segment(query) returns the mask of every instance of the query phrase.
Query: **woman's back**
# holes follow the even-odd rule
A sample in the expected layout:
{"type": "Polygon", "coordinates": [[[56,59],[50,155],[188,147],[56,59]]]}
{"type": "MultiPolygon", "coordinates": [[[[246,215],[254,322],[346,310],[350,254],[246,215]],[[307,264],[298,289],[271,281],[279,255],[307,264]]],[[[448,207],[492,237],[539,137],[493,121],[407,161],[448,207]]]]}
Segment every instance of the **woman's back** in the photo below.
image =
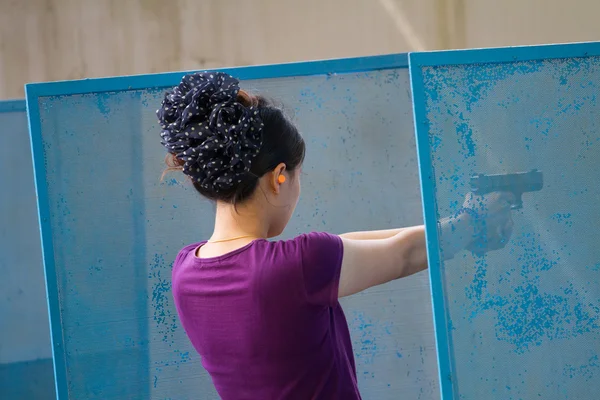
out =
{"type": "Polygon", "coordinates": [[[225,399],[359,399],[354,362],[347,324],[338,300],[338,288],[342,257],[342,242],[338,236],[313,233],[287,241],[256,240],[245,246],[222,256],[209,258],[198,258],[195,251],[205,243],[187,246],[179,254],[173,267],[173,294],[181,321],[192,343],[201,356],[203,365],[211,375],[221,397],[225,399]]]}
{"type": "MultiPolygon", "coordinates": [[[[270,242],[263,239],[276,237],[282,233],[295,210],[300,194],[300,173],[306,150],[304,140],[292,122],[266,99],[240,90],[237,79],[221,72],[201,72],[184,76],[180,84],[166,94],[157,115],[162,129],[161,142],[168,152],[166,160],[169,170],[182,170],[200,195],[216,202],[215,227],[208,245],[200,243],[183,248],[175,262],[173,272],[173,295],[182,324],[224,400],[308,399],[351,400],[360,398],[348,327],[338,299],[423,270],[428,266],[424,226],[379,231],[350,233],[339,236],[314,233],[300,236],[293,240],[270,242]],[[204,258],[195,256],[198,249],[204,258]]],[[[494,193],[486,195],[468,195],[460,211],[437,222],[446,260],[467,247],[482,252],[503,248],[511,234],[510,204],[515,200],[511,193],[494,193]]]]}

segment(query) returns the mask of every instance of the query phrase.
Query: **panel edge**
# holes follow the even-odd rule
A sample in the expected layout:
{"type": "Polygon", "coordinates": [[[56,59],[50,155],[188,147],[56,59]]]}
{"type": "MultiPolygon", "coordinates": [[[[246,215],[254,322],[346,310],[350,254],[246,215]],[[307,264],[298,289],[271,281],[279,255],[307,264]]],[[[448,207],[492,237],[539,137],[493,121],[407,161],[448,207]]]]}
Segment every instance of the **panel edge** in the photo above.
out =
{"type": "Polygon", "coordinates": [[[397,68],[408,68],[408,57],[407,53],[394,54],[362,57],[275,64],[240,67],[207,69],[139,75],[98,78],[76,80],[26,84],[26,91],[34,88],[39,97],[118,91],[157,88],[165,88],[177,85],[185,74],[197,71],[222,71],[236,76],[241,80],[277,78],[300,76],[337,74],[397,68]]]}
{"type": "Polygon", "coordinates": [[[425,101],[423,93],[423,78],[419,65],[413,62],[412,52],[409,56],[409,69],[413,107],[413,115],[420,183],[423,212],[423,218],[425,226],[427,253],[428,257],[430,285],[438,366],[438,376],[440,384],[440,395],[442,400],[452,400],[457,398],[456,380],[453,375],[455,370],[453,366],[452,357],[453,350],[448,332],[448,324],[445,305],[446,301],[443,289],[444,284],[442,275],[441,262],[437,248],[438,238],[435,196],[434,198],[433,176],[428,139],[428,130],[424,121],[426,117],[425,108],[425,101]]]}
{"type": "Polygon", "coordinates": [[[41,124],[37,93],[26,85],[26,100],[34,178],[42,252],[47,303],[50,326],[50,334],[56,395],[58,400],[68,400],[68,391],[63,333],[61,328],[60,309],[52,235],[52,229],[50,223],[49,203],[44,158],[43,143],[41,133],[41,124]]]}

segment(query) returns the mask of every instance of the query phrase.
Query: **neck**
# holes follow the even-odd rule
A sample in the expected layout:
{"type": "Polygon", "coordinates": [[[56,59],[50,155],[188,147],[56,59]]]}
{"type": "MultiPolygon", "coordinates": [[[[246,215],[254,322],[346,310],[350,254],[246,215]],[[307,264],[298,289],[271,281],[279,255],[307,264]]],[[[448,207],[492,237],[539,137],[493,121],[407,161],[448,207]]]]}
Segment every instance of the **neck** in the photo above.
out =
{"type": "Polygon", "coordinates": [[[237,206],[237,210],[233,205],[220,202],[217,203],[215,226],[211,240],[217,240],[238,237],[267,238],[269,230],[269,222],[267,216],[262,212],[260,207],[255,207],[251,200],[246,203],[237,206]]]}

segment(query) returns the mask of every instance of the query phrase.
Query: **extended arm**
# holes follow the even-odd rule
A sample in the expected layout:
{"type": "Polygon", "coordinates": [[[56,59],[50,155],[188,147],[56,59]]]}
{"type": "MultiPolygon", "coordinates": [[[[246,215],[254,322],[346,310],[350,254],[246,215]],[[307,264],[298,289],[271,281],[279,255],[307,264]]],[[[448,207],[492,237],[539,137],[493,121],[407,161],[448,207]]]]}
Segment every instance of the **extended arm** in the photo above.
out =
{"type": "MultiPolygon", "coordinates": [[[[382,239],[358,240],[346,236],[342,236],[344,251],[339,289],[339,298],[357,293],[371,287],[414,274],[427,268],[427,255],[424,225],[400,229],[391,236],[382,239]]],[[[471,222],[468,214],[462,214],[458,216],[444,219],[439,222],[440,240],[444,259],[450,259],[459,251],[466,247],[473,239],[474,230],[470,227],[471,222]]]]}
{"type": "MultiPolygon", "coordinates": [[[[400,229],[392,236],[386,238],[367,240],[357,240],[342,236],[344,249],[338,293],[339,297],[347,296],[378,285],[419,272],[427,268],[427,257],[425,231],[423,226],[400,229]]],[[[463,249],[470,248],[480,253],[503,248],[512,231],[510,208],[515,199],[511,193],[496,192],[480,196],[469,193],[466,197],[463,207],[456,215],[438,221],[438,240],[442,259],[447,260],[463,249]],[[478,236],[485,233],[482,239],[478,236]]]]}
{"type": "Polygon", "coordinates": [[[361,231],[346,233],[339,236],[344,239],[359,240],[371,240],[386,239],[391,237],[408,228],[399,228],[397,229],[380,230],[366,231],[361,231]]]}

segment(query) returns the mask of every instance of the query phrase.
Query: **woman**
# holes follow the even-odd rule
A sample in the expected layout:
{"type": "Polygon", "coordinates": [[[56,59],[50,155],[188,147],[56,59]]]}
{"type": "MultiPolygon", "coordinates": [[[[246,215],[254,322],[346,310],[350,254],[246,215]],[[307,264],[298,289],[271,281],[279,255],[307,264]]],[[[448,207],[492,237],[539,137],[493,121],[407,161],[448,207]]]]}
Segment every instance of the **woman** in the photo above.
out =
{"type": "MultiPolygon", "coordinates": [[[[209,240],[188,245],[177,255],[172,272],[173,296],[182,325],[212,378],[219,395],[225,400],[328,399],[360,399],[348,326],[338,299],[426,269],[427,265],[424,226],[418,226],[393,230],[350,233],[338,236],[326,233],[303,234],[291,240],[267,241],[281,234],[293,213],[300,194],[300,172],[305,153],[305,144],[296,127],[275,107],[262,97],[253,96],[239,89],[238,81],[229,75],[214,72],[186,75],[178,86],[166,95],[158,114],[162,129],[162,143],[168,151],[167,162],[169,169],[182,169],[201,195],[216,202],[216,220],[213,234],[209,240]]],[[[496,193],[485,197],[469,195],[462,209],[453,217],[440,221],[440,234],[446,259],[465,248],[487,246],[483,250],[501,248],[510,234],[510,195],[496,193]],[[483,231],[488,240],[477,239],[483,231]]]]}

